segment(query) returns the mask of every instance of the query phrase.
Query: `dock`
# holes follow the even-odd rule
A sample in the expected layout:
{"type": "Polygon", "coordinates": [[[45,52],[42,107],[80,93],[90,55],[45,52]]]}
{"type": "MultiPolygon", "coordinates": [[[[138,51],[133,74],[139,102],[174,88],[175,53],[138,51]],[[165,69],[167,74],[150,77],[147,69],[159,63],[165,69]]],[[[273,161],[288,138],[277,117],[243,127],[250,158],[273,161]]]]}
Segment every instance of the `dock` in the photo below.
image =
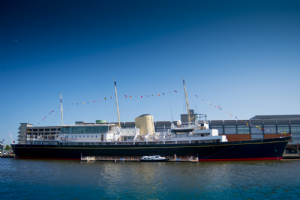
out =
{"type": "MultiPolygon", "coordinates": [[[[81,156],[81,161],[93,162],[94,161],[105,161],[122,162],[140,162],[141,157],[107,157],[89,156],[83,156],[82,158],[81,156]]],[[[198,159],[199,158],[187,157],[175,157],[177,158],[171,157],[165,157],[170,160],[168,161],[171,162],[192,162],[194,163],[199,162],[198,159]]]]}
{"type": "Polygon", "coordinates": [[[286,161],[289,160],[300,160],[300,155],[298,154],[283,154],[282,160],[286,161]]]}

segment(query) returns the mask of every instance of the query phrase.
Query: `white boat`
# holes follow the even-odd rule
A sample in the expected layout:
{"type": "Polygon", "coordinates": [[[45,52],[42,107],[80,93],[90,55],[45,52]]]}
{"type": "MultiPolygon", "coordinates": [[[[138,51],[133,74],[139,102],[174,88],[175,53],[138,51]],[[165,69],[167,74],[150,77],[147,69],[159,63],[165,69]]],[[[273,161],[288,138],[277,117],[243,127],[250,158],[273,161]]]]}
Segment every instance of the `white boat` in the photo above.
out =
{"type": "Polygon", "coordinates": [[[153,156],[143,156],[140,160],[140,162],[167,162],[170,160],[165,158],[166,157],[162,157],[159,155],[155,155],[153,156]]]}

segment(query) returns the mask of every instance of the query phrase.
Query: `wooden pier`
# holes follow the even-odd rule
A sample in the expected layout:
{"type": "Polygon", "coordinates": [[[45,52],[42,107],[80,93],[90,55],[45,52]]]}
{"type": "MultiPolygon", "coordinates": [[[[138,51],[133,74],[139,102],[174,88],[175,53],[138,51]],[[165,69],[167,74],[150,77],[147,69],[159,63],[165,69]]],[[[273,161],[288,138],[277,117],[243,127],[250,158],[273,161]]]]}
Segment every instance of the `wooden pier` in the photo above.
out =
{"type": "MultiPolygon", "coordinates": [[[[81,161],[93,162],[94,161],[104,161],[121,162],[140,162],[141,157],[108,157],[90,156],[82,156],[81,159],[81,161]]],[[[170,160],[168,161],[171,162],[191,162],[195,163],[198,162],[198,158],[192,157],[175,157],[177,158],[171,157],[165,157],[170,160]]]]}
{"type": "Polygon", "coordinates": [[[284,154],[282,158],[282,160],[286,161],[289,160],[300,160],[300,155],[298,154],[284,154]]]}

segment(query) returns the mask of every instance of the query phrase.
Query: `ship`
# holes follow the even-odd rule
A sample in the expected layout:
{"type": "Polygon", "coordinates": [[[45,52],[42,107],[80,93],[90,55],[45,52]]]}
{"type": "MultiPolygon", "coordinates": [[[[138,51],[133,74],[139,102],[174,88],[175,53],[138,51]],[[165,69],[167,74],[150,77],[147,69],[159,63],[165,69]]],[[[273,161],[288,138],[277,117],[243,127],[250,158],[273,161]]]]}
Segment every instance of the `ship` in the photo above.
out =
{"type": "Polygon", "coordinates": [[[183,125],[179,119],[176,124],[172,124],[170,129],[155,133],[153,116],[149,114],[143,114],[135,119],[135,128],[121,128],[117,94],[116,81],[114,80],[116,103],[118,118],[118,124],[112,124],[105,121],[95,124],[87,124],[63,125],[63,108],[61,100],[61,108],[62,122],[61,131],[52,138],[38,136],[33,138],[27,137],[25,144],[13,144],[11,145],[16,157],[20,159],[46,159],[81,160],[82,157],[102,157],[107,159],[118,158],[140,159],[144,156],[159,155],[165,157],[166,159],[179,158],[197,157],[199,161],[237,161],[260,160],[281,160],[285,149],[290,137],[283,137],[271,139],[265,139],[229,142],[225,135],[219,135],[217,129],[209,129],[208,123],[204,120],[196,120],[193,122],[190,116],[188,99],[184,79],[183,84],[186,102],[188,117],[188,123],[183,125]]]}

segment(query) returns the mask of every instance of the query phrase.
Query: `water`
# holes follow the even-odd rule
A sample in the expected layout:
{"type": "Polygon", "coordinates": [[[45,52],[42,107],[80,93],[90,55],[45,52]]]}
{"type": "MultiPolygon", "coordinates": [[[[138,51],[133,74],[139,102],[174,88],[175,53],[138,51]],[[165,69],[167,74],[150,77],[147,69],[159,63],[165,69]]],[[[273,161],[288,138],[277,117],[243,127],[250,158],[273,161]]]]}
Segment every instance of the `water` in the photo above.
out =
{"type": "Polygon", "coordinates": [[[194,163],[143,163],[127,162],[123,163],[117,162],[97,162],[89,163],[78,161],[34,160],[4,159],[0,159],[1,175],[0,195],[2,199],[109,199],[193,199],[197,198],[208,199],[300,199],[300,161],[236,162],[216,162],[194,163]]]}

